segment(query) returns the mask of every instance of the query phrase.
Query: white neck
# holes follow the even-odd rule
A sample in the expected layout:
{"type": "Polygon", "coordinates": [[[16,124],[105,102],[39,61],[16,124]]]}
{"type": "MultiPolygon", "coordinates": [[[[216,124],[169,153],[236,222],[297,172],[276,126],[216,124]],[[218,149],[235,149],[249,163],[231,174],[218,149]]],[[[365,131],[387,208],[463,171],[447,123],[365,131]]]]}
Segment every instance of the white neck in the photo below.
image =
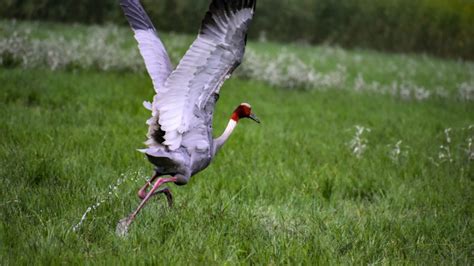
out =
{"type": "Polygon", "coordinates": [[[214,154],[221,148],[228,139],[237,125],[237,121],[230,119],[226,128],[222,135],[214,140],[214,154]]]}

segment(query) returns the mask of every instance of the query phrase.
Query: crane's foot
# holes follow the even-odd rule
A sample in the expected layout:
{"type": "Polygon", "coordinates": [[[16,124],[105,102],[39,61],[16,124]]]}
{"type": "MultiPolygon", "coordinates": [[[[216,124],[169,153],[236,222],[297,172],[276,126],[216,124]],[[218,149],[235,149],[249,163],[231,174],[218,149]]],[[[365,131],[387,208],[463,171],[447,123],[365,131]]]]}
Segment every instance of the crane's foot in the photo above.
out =
{"type": "MultiPolygon", "coordinates": [[[[172,202],[172,194],[167,187],[158,191],[159,187],[164,184],[170,182],[175,182],[178,180],[177,177],[172,177],[170,178],[159,178],[155,183],[151,189],[142,200],[137,209],[126,218],[121,219],[118,223],[116,227],[116,235],[123,237],[127,235],[130,226],[133,221],[137,215],[144,206],[149,199],[153,196],[160,193],[164,193],[167,197],[169,206],[172,202]]],[[[146,190],[147,184],[144,188],[145,192],[146,190]]],[[[152,178],[153,181],[156,178],[152,178]]]]}
{"type": "Polygon", "coordinates": [[[128,217],[121,219],[118,223],[116,227],[116,235],[120,237],[126,237],[128,234],[128,230],[130,225],[132,221],[133,220],[129,218],[131,217],[128,217]]]}

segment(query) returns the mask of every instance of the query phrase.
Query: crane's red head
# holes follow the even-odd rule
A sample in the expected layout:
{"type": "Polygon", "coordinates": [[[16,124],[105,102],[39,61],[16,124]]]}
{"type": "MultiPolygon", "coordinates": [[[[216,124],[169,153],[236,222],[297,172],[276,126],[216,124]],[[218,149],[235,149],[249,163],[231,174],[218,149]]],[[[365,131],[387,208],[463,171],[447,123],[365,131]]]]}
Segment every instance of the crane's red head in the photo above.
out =
{"type": "Polygon", "coordinates": [[[247,103],[242,103],[236,108],[232,115],[231,119],[237,122],[239,119],[244,118],[249,118],[253,120],[258,123],[260,123],[260,121],[255,114],[253,114],[251,110],[251,106],[247,103]]]}

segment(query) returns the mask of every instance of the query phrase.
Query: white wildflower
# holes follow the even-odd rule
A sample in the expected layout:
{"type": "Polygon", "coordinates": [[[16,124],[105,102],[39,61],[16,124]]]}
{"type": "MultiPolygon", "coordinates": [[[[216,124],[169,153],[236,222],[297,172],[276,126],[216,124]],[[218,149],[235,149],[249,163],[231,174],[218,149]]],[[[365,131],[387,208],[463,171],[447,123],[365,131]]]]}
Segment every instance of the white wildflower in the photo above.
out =
{"type": "Polygon", "coordinates": [[[471,83],[464,82],[459,85],[458,88],[460,98],[465,101],[470,101],[474,100],[474,82],[469,82],[471,83]]]}
{"type": "Polygon", "coordinates": [[[454,160],[451,151],[451,138],[450,133],[452,129],[450,128],[448,128],[444,130],[445,138],[445,143],[444,145],[440,145],[440,150],[438,154],[438,159],[442,162],[447,162],[452,163],[454,160]]]}
{"type": "Polygon", "coordinates": [[[362,126],[356,125],[355,128],[355,134],[352,140],[349,142],[349,146],[352,152],[357,158],[361,158],[363,153],[367,148],[368,141],[367,139],[362,137],[362,136],[365,132],[369,133],[371,130],[370,128],[366,128],[362,126]]]}
{"type": "Polygon", "coordinates": [[[402,157],[406,156],[408,152],[404,150],[403,152],[401,147],[402,143],[402,140],[400,140],[394,145],[393,145],[389,153],[389,156],[391,160],[395,163],[399,163],[401,158],[402,157]]]}
{"type": "Polygon", "coordinates": [[[474,151],[473,138],[471,137],[470,136],[467,140],[467,146],[466,150],[467,156],[469,161],[473,161],[474,159],[474,151]]]}
{"type": "Polygon", "coordinates": [[[411,95],[412,93],[410,87],[405,84],[402,84],[399,89],[399,91],[401,99],[405,100],[409,100],[411,99],[411,95]]]}
{"type": "MultiPolygon", "coordinates": [[[[423,101],[435,96],[445,99],[451,95],[443,87],[428,88],[414,82],[422,71],[429,71],[436,78],[446,83],[445,74],[448,70],[441,64],[434,63],[429,59],[416,60],[408,56],[400,56],[401,62],[379,62],[379,66],[370,70],[375,76],[392,75],[395,80],[374,80],[363,75],[363,70],[354,77],[349,78],[348,71],[368,61],[366,55],[353,51],[349,52],[338,47],[322,46],[317,47],[317,52],[305,54],[305,58],[293,50],[282,49],[275,54],[269,53],[257,53],[249,44],[243,63],[236,71],[236,75],[287,89],[304,89],[319,90],[348,88],[355,91],[367,91],[371,93],[392,95],[402,99],[423,101]],[[331,66],[334,61],[340,64],[330,70],[320,66],[331,66]]],[[[74,68],[108,71],[120,70],[145,71],[145,66],[136,46],[128,45],[131,37],[129,28],[112,25],[90,26],[77,32],[74,38],[64,38],[60,32],[51,31],[47,37],[37,38],[32,36],[33,29],[18,26],[16,21],[1,22],[1,23],[3,36],[0,40],[0,65],[20,66],[26,69],[47,67],[52,70],[58,70],[74,68]]],[[[192,39],[185,35],[170,33],[170,38],[164,38],[171,60],[177,63],[192,39]]],[[[474,83],[472,73],[468,80],[457,85],[459,98],[466,101],[474,101],[474,83]]],[[[266,32],[261,32],[260,41],[265,42],[266,32]]],[[[474,69],[474,64],[464,63],[468,69],[474,69]]]]}
{"type": "Polygon", "coordinates": [[[415,87],[414,90],[414,95],[416,100],[420,101],[425,100],[429,98],[431,94],[430,91],[429,91],[422,87],[415,87]]]}

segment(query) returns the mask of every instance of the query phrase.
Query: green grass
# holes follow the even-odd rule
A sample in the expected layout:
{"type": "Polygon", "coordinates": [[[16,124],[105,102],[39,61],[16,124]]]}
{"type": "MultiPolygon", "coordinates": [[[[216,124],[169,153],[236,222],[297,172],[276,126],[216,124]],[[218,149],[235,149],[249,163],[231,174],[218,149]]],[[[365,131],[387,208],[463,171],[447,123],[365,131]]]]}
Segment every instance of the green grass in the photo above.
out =
{"type": "MultiPolygon", "coordinates": [[[[259,125],[244,120],[209,168],[194,177],[187,186],[171,188],[175,197],[175,207],[169,211],[163,198],[153,199],[140,214],[126,239],[115,236],[115,223],[139,205],[136,193],[153,168],[136,149],[144,146],[148,113],[140,103],[152,97],[151,83],[147,75],[110,72],[28,70],[0,68],[0,261],[4,264],[114,263],[129,264],[217,264],[230,263],[281,264],[373,263],[394,264],[472,264],[474,241],[473,215],[474,166],[466,154],[467,140],[474,133],[466,127],[474,124],[474,106],[472,102],[461,102],[454,99],[432,99],[421,102],[400,100],[389,96],[343,90],[313,91],[287,91],[250,80],[230,79],[224,86],[215,116],[215,135],[221,134],[232,110],[241,102],[249,102],[263,123],[259,125]],[[354,136],[356,124],[372,129],[362,137],[367,139],[367,148],[360,159],[353,155],[348,144],[354,136]],[[450,148],[453,162],[440,161],[440,145],[446,145],[444,131],[452,127],[450,148]],[[71,231],[86,209],[102,199],[107,200],[90,214],[77,232],[71,231]],[[402,150],[404,155],[396,162],[388,156],[394,144],[403,139],[402,150]],[[116,190],[110,189],[120,177],[126,180],[116,190]]],[[[396,56],[370,54],[371,64],[364,66],[368,72],[391,58],[396,63],[396,56]]],[[[447,69],[453,62],[436,60],[447,69]]],[[[423,58],[405,56],[416,63],[423,58]]],[[[429,77],[421,75],[419,79],[429,83],[429,77]]],[[[392,77],[379,74],[382,80],[392,77]]],[[[269,51],[278,49],[275,43],[269,51]]]]}

